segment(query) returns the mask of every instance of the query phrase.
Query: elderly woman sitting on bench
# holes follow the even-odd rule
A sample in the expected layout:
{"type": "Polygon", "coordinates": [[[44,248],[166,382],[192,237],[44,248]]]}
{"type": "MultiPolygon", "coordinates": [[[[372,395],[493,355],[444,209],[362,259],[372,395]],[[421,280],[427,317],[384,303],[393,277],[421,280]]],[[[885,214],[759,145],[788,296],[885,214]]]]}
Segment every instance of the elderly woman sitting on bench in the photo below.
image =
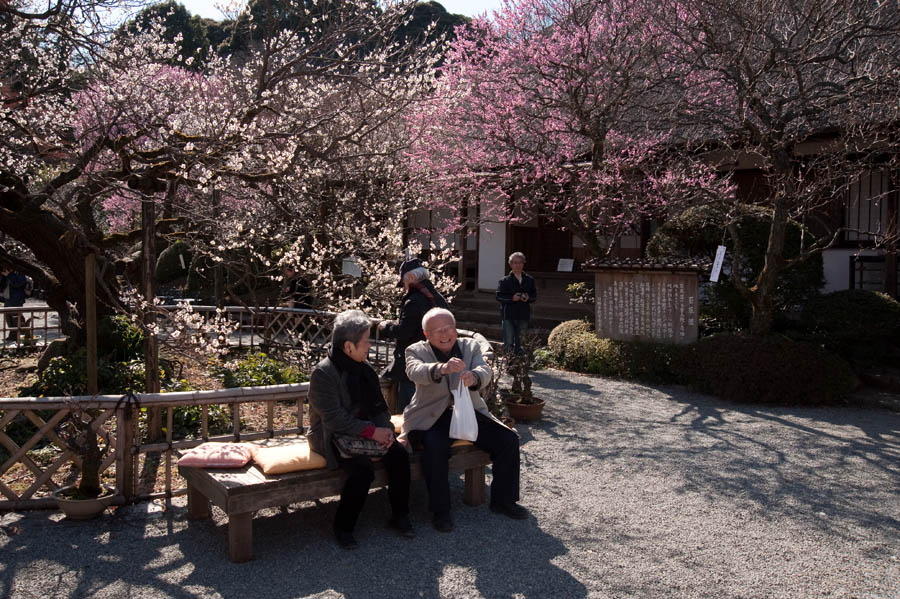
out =
{"type": "Polygon", "coordinates": [[[333,442],[336,433],[370,439],[388,448],[382,459],[388,475],[388,494],[393,514],[388,524],[402,536],[413,537],[415,533],[408,518],[410,477],[409,457],[403,446],[396,442],[388,408],[381,393],[378,375],[366,361],[370,346],[370,321],[362,311],[350,310],[339,314],[335,320],[329,354],[312,370],[309,387],[310,429],[307,436],[312,449],[325,457],[330,469],[342,468],[349,475],[341,493],[334,524],[336,539],[340,546],[351,550],[357,546],[353,531],[374,477],[372,458],[364,456],[343,456],[333,442]]]}

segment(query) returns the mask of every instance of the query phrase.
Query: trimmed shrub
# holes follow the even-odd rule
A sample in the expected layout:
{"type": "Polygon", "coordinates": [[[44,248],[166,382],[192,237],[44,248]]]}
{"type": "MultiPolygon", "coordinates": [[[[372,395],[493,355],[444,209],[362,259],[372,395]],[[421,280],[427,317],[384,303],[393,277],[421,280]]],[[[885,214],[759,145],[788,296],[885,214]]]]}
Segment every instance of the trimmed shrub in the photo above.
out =
{"type": "Polygon", "coordinates": [[[583,333],[590,332],[592,328],[591,324],[584,320],[570,320],[557,325],[551,332],[548,337],[548,349],[557,361],[563,362],[567,344],[571,338],[578,334],[583,333]]]}
{"type": "Polygon", "coordinates": [[[896,365],[896,353],[900,347],[900,302],[883,293],[860,290],[846,290],[831,293],[814,298],[804,306],[801,320],[810,340],[856,364],[867,366],[871,364],[896,365]]]}
{"type": "Polygon", "coordinates": [[[642,341],[630,341],[626,342],[616,342],[620,347],[619,352],[622,357],[622,370],[621,377],[653,383],[673,383],[678,381],[676,370],[679,363],[681,354],[686,346],[642,341]]]}
{"type": "Polygon", "coordinates": [[[682,347],[672,344],[631,341],[617,341],[598,337],[595,333],[577,333],[571,337],[566,348],[563,365],[572,370],[593,374],[639,380],[654,383],[670,383],[678,381],[675,372],[682,347]]]}
{"type": "Polygon", "coordinates": [[[599,337],[591,332],[582,332],[571,335],[566,344],[562,362],[566,368],[580,372],[610,376],[621,376],[622,368],[622,358],[619,346],[609,339],[599,337]]]}
{"type": "Polygon", "coordinates": [[[258,352],[250,355],[243,359],[218,366],[213,370],[221,377],[226,388],[258,386],[304,382],[308,380],[308,376],[300,371],[297,367],[271,358],[266,353],[258,352]]]}
{"type": "Polygon", "coordinates": [[[681,382],[703,392],[736,402],[787,405],[813,405],[836,404],[847,400],[858,384],[850,365],[839,357],[813,345],[794,341],[781,337],[762,338],[749,336],[725,334],[704,338],[686,348],[677,365],[681,382]]]}

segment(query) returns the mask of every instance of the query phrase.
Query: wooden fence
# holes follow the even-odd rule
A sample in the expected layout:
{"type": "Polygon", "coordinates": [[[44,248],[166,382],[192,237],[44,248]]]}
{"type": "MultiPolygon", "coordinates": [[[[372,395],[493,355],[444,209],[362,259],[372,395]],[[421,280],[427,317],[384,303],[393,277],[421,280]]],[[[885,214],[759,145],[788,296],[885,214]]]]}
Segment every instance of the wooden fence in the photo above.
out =
{"type": "MultiPolygon", "coordinates": [[[[95,396],[43,398],[0,398],[0,510],[55,507],[55,500],[48,495],[62,486],[73,483],[78,473],[79,459],[64,443],[55,430],[73,410],[90,411],[93,427],[108,450],[102,469],[106,479],[115,481],[117,501],[123,502],[184,493],[173,481],[173,461],[178,452],[209,440],[249,440],[301,433],[304,429],[304,407],[308,386],[304,384],[120,396],[95,396]],[[163,408],[166,416],[165,439],[147,443],[141,443],[141,429],[146,426],[146,408],[163,408]],[[176,408],[199,410],[199,428],[194,436],[174,438],[176,408]],[[231,430],[210,434],[210,406],[224,407],[230,416],[231,430]],[[163,490],[141,490],[141,486],[157,478],[160,469],[164,471],[163,490]],[[256,422],[264,412],[264,425],[256,430],[247,427],[248,412],[253,412],[256,422]],[[292,426],[277,425],[288,420],[292,426]],[[294,414],[286,419],[286,409],[294,414]],[[158,460],[162,468],[153,468],[158,460]]],[[[191,310],[205,321],[223,315],[232,331],[228,339],[229,347],[243,349],[294,349],[302,342],[314,359],[324,355],[336,313],[287,308],[261,308],[192,306],[191,310]]],[[[3,309],[38,325],[16,341],[16,348],[40,347],[61,334],[54,312],[45,306],[3,309]]],[[[393,342],[380,339],[376,328],[368,360],[378,369],[387,364],[393,353],[393,342]]],[[[179,306],[162,306],[159,318],[161,340],[165,341],[177,325],[167,317],[179,306]]]]}
{"type": "MultiPolygon", "coordinates": [[[[304,433],[306,424],[308,383],[286,385],[117,396],[0,398],[0,510],[54,508],[57,502],[49,495],[56,489],[75,482],[80,469],[79,457],[67,448],[56,429],[75,409],[91,415],[91,425],[108,451],[102,466],[103,479],[115,483],[117,504],[185,493],[173,468],[181,451],[208,441],[246,441],[304,433]],[[146,428],[148,408],[163,408],[165,415],[164,438],[143,442],[142,431],[146,428]],[[178,436],[175,418],[178,411],[193,410],[199,421],[192,433],[178,436]],[[231,418],[228,430],[213,430],[211,419],[217,406],[225,408],[231,418]]],[[[383,362],[393,353],[393,343],[377,340],[369,357],[371,362],[383,362]]],[[[490,344],[482,335],[460,329],[460,337],[472,337],[478,340],[489,363],[494,363],[494,355],[490,344]]]]}
{"type": "MultiPolygon", "coordinates": [[[[301,343],[306,344],[314,356],[322,356],[331,333],[331,325],[337,313],[322,311],[281,307],[255,307],[229,306],[219,309],[214,306],[198,305],[189,307],[192,312],[208,322],[221,315],[230,332],[227,337],[228,347],[240,349],[256,349],[260,348],[288,350],[297,348],[301,343]]],[[[47,306],[26,306],[19,308],[0,308],[0,350],[19,350],[42,349],[51,341],[62,336],[61,325],[56,312],[47,306]]],[[[163,343],[170,340],[177,327],[174,316],[181,307],[177,305],[163,305],[158,307],[159,311],[157,321],[160,327],[159,339],[163,343]]],[[[382,366],[390,360],[394,346],[381,340],[376,333],[373,337],[373,348],[369,359],[377,366],[382,366]]]]}
{"type": "Polygon", "coordinates": [[[207,441],[245,441],[301,433],[304,429],[304,407],[309,383],[127,396],[94,396],[39,398],[0,398],[0,443],[9,453],[0,468],[0,493],[6,498],[0,501],[0,510],[56,507],[55,498],[37,495],[42,491],[47,494],[74,481],[68,480],[62,468],[70,463],[79,466],[79,458],[67,446],[54,430],[74,409],[90,414],[92,427],[108,450],[101,469],[107,480],[114,479],[118,503],[149,498],[182,494],[184,490],[173,485],[173,460],[179,452],[207,441]],[[164,408],[166,415],[165,439],[142,444],[140,432],[145,420],[144,408],[164,408]],[[200,424],[196,436],[179,439],[175,438],[174,416],[176,407],[194,407],[200,410],[200,424]],[[210,434],[209,416],[212,405],[227,406],[231,417],[231,430],[226,433],[210,434]],[[164,487],[162,491],[140,491],[140,473],[142,465],[153,470],[148,478],[154,479],[158,476],[157,459],[161,459],[164,472],[164,487]],[[265,411],[265,425],[259,430],[249,430],[243,425],[246,408],[261,405],[265,411]],[[19,445],[6,433],[13,422],[32,424],[36,431],[19,445]],[[50,445],[53,450],[45,463],[39,464],[30,453],[37,445],[50,445]],[[288,407],[293,413],[292,426],[278,426],[275,411],[288,407]]]}

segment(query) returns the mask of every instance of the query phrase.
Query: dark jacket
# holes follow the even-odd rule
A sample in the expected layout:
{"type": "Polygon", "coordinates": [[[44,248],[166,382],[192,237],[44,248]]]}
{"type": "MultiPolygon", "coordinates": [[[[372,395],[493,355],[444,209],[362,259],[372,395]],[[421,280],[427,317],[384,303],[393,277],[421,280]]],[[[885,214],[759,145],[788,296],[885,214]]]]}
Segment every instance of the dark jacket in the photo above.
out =
{"type": "Polygon", "coordinates": [[[383,399],[379,396],[376,414],[371,421],[361,419],[354,416],[360,406],[353,404],[346,380],[348,375],[337,368],[330,358],[326,357],[316,365],[311,374],[308,393],[310,425],[307,436],[311,449],[325,458],[330,469],[336,469],[338,465],[331,437],[335,433],[358,435],[370,425],[393,429],[388,408],[383,399]]]}
{"type": "Polygon", "coordinates": [[[425,280],[417,283],[418,288],[411,286],[406,295],[402,298],[398,322],[387,324],[382,332],[385,338],[396,338],[393,363],[388,367],[386,377],[393,381],[398,382],[404,379],[408,380],[405,370],[405,350],[414,343],[425,340],[422,328],[422,319],[426,312],[435,307],[448,308],[448,304],[444,297],[436,290],[430,281],[425,280]],[[431,299],[423,290],[430,294],[431,299]]]}
{"type": "Polygon", "coordinates": [[[536,301],[537,295],[535,279],[523,271],[521,284],[511,271],[510,274],[500,280],[496,293],[496,298],[500,303],[500,314],[501,320],[519,320],[526,321],[530,320],[530,304],[536,301]],[[525,293],[529,296],[527,302],[513,302],[513,296],[517,293],[525,293]]]}
{"type": "Polygon", "coordinates": [[[6,284],[9,288],[9,293],[8,298],[4,300],[5,307],[20,307],[24,305],[26,298],[25,289],[27,282],[26,276],[18,272],[11,272],[6,278],[6,284]]]}

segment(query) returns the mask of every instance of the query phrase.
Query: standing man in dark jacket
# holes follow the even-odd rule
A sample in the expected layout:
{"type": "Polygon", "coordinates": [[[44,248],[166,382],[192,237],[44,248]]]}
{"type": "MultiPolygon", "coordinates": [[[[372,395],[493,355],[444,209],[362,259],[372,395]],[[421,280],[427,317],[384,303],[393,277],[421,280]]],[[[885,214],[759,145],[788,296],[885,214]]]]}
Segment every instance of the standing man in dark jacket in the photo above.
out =
{"type": "Polygon", "coordinates": [[[536,300],[537,292],[534,278],[524,272],[525,256],[520,252],[514,252],[509,256],[508,263],[511,269],[510,274],[500,280],[496,293],[496,298],[500,303],[501,323],[503,332],[504,352],[509,353],[518,353],[520,349],[520,335],[529,328],[530,316],[530,304],[536,300]]]}
{"type": "MultiPolygon", "coordinates": [[[[28,278],[24,275],[5,266],[0,271],[5,279],[8,292],[4,300],[4,304],[6,308],[23,307],[26,299],[26,287],[28,283],[28,278]]],[[[20,327],[25,326],[25,321],[21,313],[6,312],[5,316],[8,333],[7,332],[6,341],[17,341],[20,327]]]]}
{"type": "Polygon", "coordinates": [[[352,532],[374,479],[373,461],[368,456],[343,456],[334,443],[334,434],[352,435],[374,440],[389,450],[381,459],[388,476],[388,496],[392,511],[390,526],[404,537],[416,536],[408,518],[410,475],[408,452],[396,440],[388,409],[381,392],[377,374],[366,361],[370,347],[370,321],[362,311],[350,310],[341,313],[335,318],[329,355],[312,370],[308,393],[310,426],[307,436],[312,450],[325,457],[329,469],[342,468],[348,475],[341,493],[334,523],[334,529],[338,545],[350,550],[358,546],[352,532]]]}
{"type": "Polygon", "coordinates": [[[403,262],[400,268],[400,279],[397,286],[403,286],[406,293],[402,296],[398,321],[383,321],[378,325],[385,338],[395,338],[394,359],[385,376],[398,384],[397,395],[397,407],[401,412],[409,404],[415,392],[415,385],[406,374],[405,350],[412,344],[426,339],[422,327],[422,317],[433,308],[448,308],[448,304],[444,297],[436,290],[430,280],[429,271],[423,267],[419,259],[415,258],[403,262]]]}

